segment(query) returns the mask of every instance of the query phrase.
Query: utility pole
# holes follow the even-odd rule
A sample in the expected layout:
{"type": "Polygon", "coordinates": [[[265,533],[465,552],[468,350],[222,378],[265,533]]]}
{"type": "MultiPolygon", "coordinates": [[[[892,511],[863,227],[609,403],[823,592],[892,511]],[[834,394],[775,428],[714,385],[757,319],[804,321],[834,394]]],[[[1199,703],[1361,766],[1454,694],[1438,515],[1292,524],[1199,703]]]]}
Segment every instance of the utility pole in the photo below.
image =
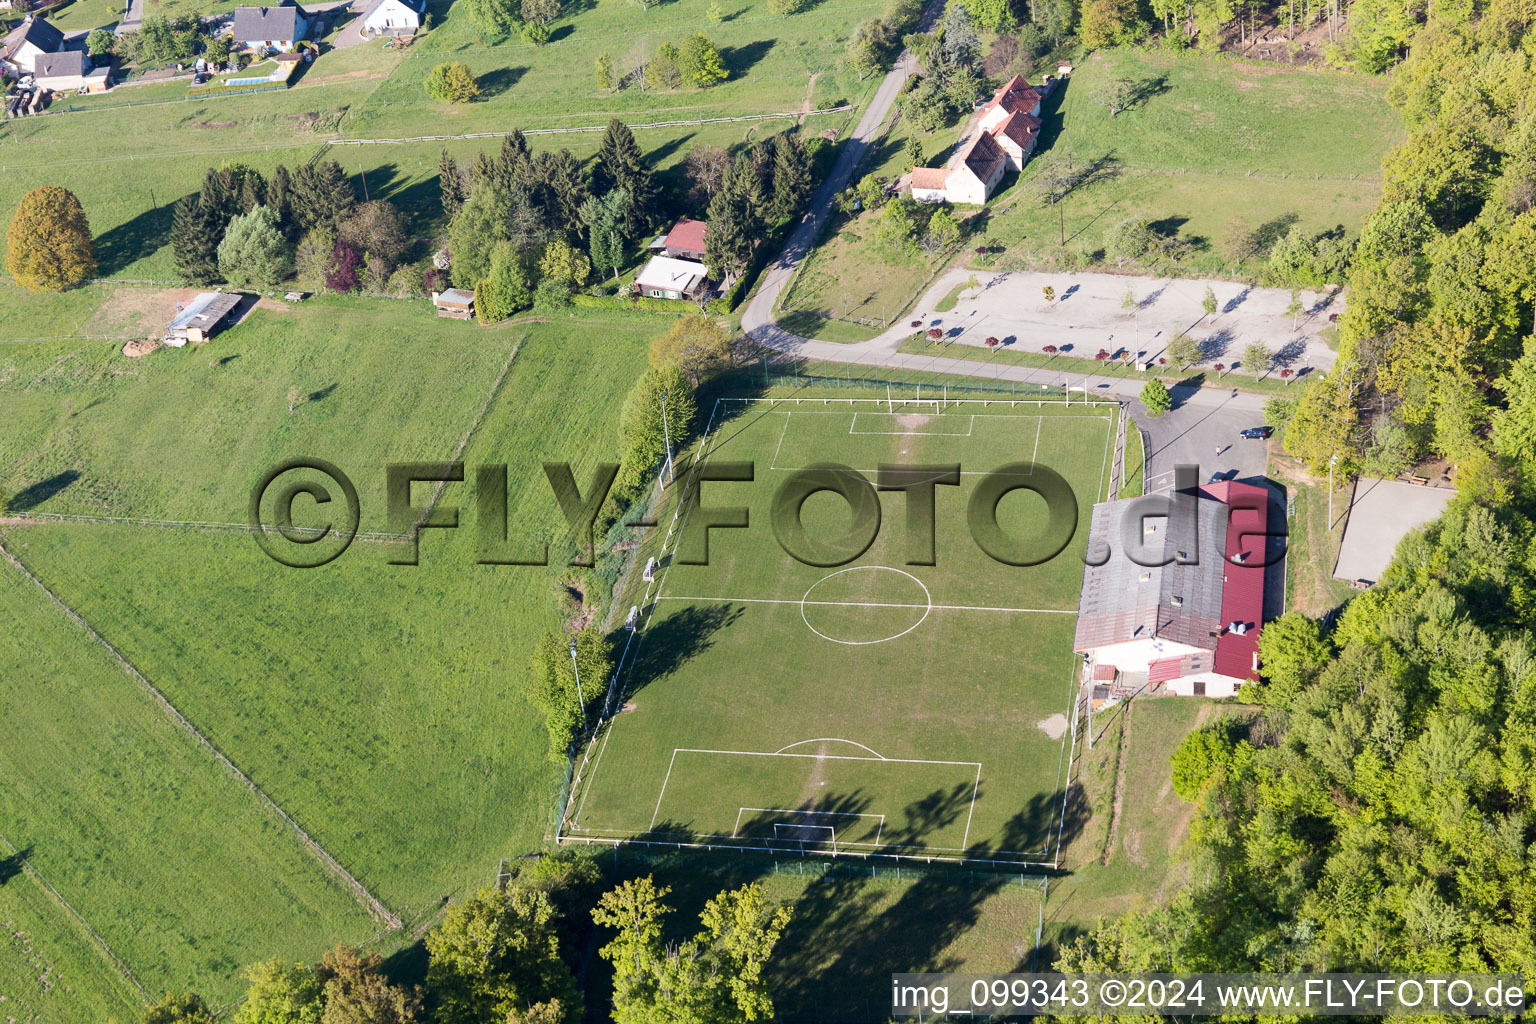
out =
{"type": "Polygon", "coordinates": [[[584,699],[582,695],[579,673],[579,668],[577,664],[577,646],[573,639],[570,646],[570,653],[573,665],[573,670],[575,674],[576,686],[578,693],[578,699],[583,721],[583,732],[587,731],[587,720],[585,714],[585,710],[584,699]]]}

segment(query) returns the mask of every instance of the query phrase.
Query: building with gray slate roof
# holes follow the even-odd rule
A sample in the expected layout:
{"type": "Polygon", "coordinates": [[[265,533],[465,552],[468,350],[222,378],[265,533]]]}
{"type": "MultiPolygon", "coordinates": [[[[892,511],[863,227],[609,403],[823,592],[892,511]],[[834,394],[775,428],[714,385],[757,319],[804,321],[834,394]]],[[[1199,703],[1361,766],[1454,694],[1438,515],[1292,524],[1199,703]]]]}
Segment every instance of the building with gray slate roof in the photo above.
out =
{"type": "Polygon", "coordinates": [[[1218,483],[1170,495],[1170,515],[1158,513],[1152,499],[1127,499],[1095,505],[1090,523],[1087,559],[1084,575],[1073,647],[1095,665],[1095,680],[1120,675],[1133,678],[1136,685],[1187,695],[1229,696],[1257,672],[1257,637],[1261,624],[1268,493],[1263,488],[1237,483],[1218,483]]]}

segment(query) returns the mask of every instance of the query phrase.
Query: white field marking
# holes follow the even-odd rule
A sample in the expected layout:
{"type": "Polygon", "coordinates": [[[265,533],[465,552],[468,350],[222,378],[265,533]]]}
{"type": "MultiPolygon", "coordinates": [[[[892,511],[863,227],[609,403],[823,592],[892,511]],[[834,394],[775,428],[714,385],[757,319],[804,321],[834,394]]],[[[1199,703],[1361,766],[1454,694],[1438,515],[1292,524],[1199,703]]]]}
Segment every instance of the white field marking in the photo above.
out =
{"type": "Polygon", "coordinates": [[[971,422],[965,432],[911,430],[883,431],[868,430],[860,431],[855,429],[858,412],[854,412],[850,427],[849,434],[856,436],[866,435],[883,436],[938,436],[969,437],[973,435],[975,414],[970,415],[971,422]]]}
{"type": "Polygon", "coordinates": [[[979,794],[979,783],[981,775],[981,769],[979,764],[977,768],[976,780],[973,789],[973,795],[968,814],[966,827],[962,839],[962,847],[968,847],[968,835],[974,813],[974,806],[979,794]]]}
{"type": "MultiPolygon", "coordinates": [[[[885,815],[877,813],[822,811],[799,809],[743,807],[739,811],[731,838],[738,838],[741,815],[747,812],[762,813],[777,813],[797,815],[831,817],[876,818],[879,822],[879,829],[883,830],[885,815]]],[[[876,844],[856,844],[859,845],[878,845],[878,838],[876,844]]]]}
{"type": "MultiPolygon", "coordinates": [[[[838,737],[820,737],[790,743],[774,753],[783,753],[793,747],[810,743],[827,742],[840,742],[855,746],[867,751],[880,760],[889,760],[864,744],[838,737]]],[[[751,808],[755,810],[776,810],[761,808],[751,808]]]]}
{"type": "MultiPolygon", "coordinates": [[[[693,836],[693,841],[668,840],[660,843],[637,838],[643,834],[630,830],[607,830],[610,835],[580,835],[573,832],[563,833],[560,841],[617,846],[622,843],[638,842],[644,845],[664,846],[668,849],[731,850],[760,853],[764,851],[794,853],[799,848],[779,847],[763,844],[749,846],[703,840],[726,839],[730,838],[717,833],[693,836]]],[[[1033,867],[1053,867],[1052,861],[1006,860],[962,856],[933,858],[930,854],[950,852],[964,854],[968,852],[967,848],[928,846],[892,846],[885,849],[894,851],[913,850],[913,853],[890,852],[881,855],[906,860],[923,860],[931,863],[935,858],[942,862],[963,864],[980,863],[1018,868],[1033,867]]],[[[994,852],[1000,856],[1032,856],[1021,851],[999,850],[994,852]]],[[[849,842],[844,846],[876,847],[876,844],[849,842]]]]}
{"type": "Polygon", "coordinates": [[[1116,432],[1113,428],[1106,431],[1106,447],[1099,482],[1100,486],[1096,491],[1097,500],[1102,501],[1107,497],[1108,481],[1106,474],[1116,432]]]}
{"type": "Polygon", "coordinates": [[[832,642],[848,646],[865,646],[897,639],[913,631],[924,622],[933,609],[931,594],[926,586],[914,575],[906,571],[884,566],[854,566],[838,570],[815,582],[807,589],[800,602],[802,620],[813,633],[832,642]],[[846,641],[828,636],[811,625],[805,613],[807,598],[817,587],[836,576],[849,572],[879,570],[893,572],[905,576],[918,584],[924,591],[926,602],[922,616],[909,627],[893,635],[870,641],[846,641]]]}
{"type": "MultiPolygon", "coordinates": [[[[638,632],[642,634],[635,645],[635,658],[630,661],[631,672],[645,639],[643,634],[647,632],[661,597],[673,563],[669,560],[665,570],[646,587],[646,598],[649,599],[653,586],[658,596],[650,604],[646,613],[644,625],[638,632]]],[[[717,399],[698,445],[698,457],[690,468],[684,487],[693,486],[693,482],[700,466],[708,460],[708,443],[712,426],[718,412],[720,399],[717,399]]],[[[588,775],[577,814],[578,818],[583,808],[586,796],[590,791],[607,745],[607,741],[616,726],[618,711],[611,718],[597,757],[588,775]]],[[[658,553],[658,558],[666,555],[666,544],[672,537],[674,528],[678,526],[678,520],[684,504],[680,492],[666,539],[658,553]]],[[[623,666],[621,662],[610,682],[610,689],[617,685],[623,666]]],[[[626,652],[630,645],[626,642],[626,652]]],[[[557,823],[557,834],[560,827],[557,823]]]]}
{"type": "Polygon", "coordinates": [[[674,748],[674,758],[676,753],[696,753],[714,755],[767,757],[783,757],[809,759],[872,761],[891,763],[924,764],[979,767],[982,762],[940,760],[935,759],[892,758],[855,755],[820,754],[750,751],[697,748],[674,748]]]}
{"type": "Polygon", "coordinates": [[[791,604],[795,605],[864,607],[873,608],[929,608],[942,611],[952,610],[985,612],[1076,615],[1078,609],[1052,609],[935,604],[927,605],[900,603],[822,601],[806,601],[790,599],[775,599],[667,595],[657,597],[658,601],[666,600],[708,603],[791,604]]]}
{"type": "MultiPolygon", "coordinates": [[[[772,471],[799,472],[810,467],[800,466],[778,466],[777,461],[787,434],[790,417],[797,414],[803,416],[848,416],[849,412],[841,410],[798,410],[784,410],[786,417],[785,424],[768,469],[772,471]]],[[[1026,420],[1033,419],[1038,421],[1035,451],[1037,456],[1039,439],[1043,430],[1043,421],[1046,417],[1040,414],[969,414],[961,413],[955,415],[969,415],[973,421],[978,417],[1001,420],[1008,419],[1026,420]]],[[[910,432],[902,431],[891,432],[865,431],[854,432],[851,425],[849,434],[875,436],[889,435],[908,436],[913,434],[946,437],[971,437],[971,433],[964,434],[917,431],[910,432]]],[[[1108,424],[1112,417],[1094,410],[1071,418],[1078,419],[1093,419],[1104,420],[1108,424]]],[[[961,470],[961,476],[992,476],[992,471],[961,470]]],[[[878,476],[878,469],[854,469],[868,478],[878,476]]],[[[761,399],[722,399],[718,401],[788,401],[761,399]]],[[[1109,402],[1094,404],[1109,406],[1109,402]]],[[[878,404],[885,405],[885,400],[881,399],[878,404]]],[[[1113,431],[1109,431],[1109,436],[1113,439],[1113,431]]],[[[857,417],[858,413],[854,411],[853,418],[857,417]]],[[[1102,491],[1102,469],[1100,487],[1102,491]]],[[[1061,417],[1049,417],[1057,420],[1061,417]]]]}
{"type": "MultiPolygon", "coordinates": [[[[947,406],[967,405],[981,405],[986,408],[992,405],[1015,407],[1019,405],[1040,407],[1046,404],[1075,410],[1085,405],[1082,400],[1068,406],[1066,401],[1048,397],[1039,398],[947,398],[947,406]]],[[[767,403],[771,406],[793,402],[797,404],[803,399],[791,398],[747,396],[727,396],[717,399],[717,402],[767,403]]],[[[845,402],[851,405],[855,403],[866,403],[881,406],[888,404],[886,398],[839,398],[832,399],[806,399],[802,401],[845,402]]],[[[1087,406],[1118,407],[1119,401],[1107,401],[1091,396],[1086,402],[1087,406]]],[[[932,399],[920,400],[903,398],[903,404],[937,405],[940,400],[932,399]]]]}
{"type": "Polygon", "coordinates": [[[973,766],[980,770],[980,762],[950,761],[925,759],[870,757],[855,755],[809,754],[778,752],[739,751],[694,748],[674,748],[649,827],[654,828],[675,761],[677,753],[695,753],[715,755],[800,758],[895,763],[943,765],[950,766],[973,766]]]}
{"type": "MultiPolygon", "coordinates": [[[[774,836],[776,840],[780,838],[780,834],[778,830],[782,827],[791,828],[805,828],[825,830],[829,833],[829,837],[826,841],[836,845],[836,833],[832,825],[803,825],[791,823],[781,823],[773,822],[774,836]]],[[[802,843],[806,840],[794,840],[789,841],[802,843]]]]}
{"type": "Polygon", "coordinates": [[[1032,452],[1031,463],[1037,461],[1038,447],[1041,434],[1043,431],[1043,423],[1044,417],[1040,417],[1037,429],[1037,434],[1032,452]]]}
{"type": "Polygon", "coordinates": [[[779,441],[774,454],[770,462],[770,470],[774,467],[780,450],[782,446],[792,414],[792,412],[786,410],[784,424],[779,441]]]}

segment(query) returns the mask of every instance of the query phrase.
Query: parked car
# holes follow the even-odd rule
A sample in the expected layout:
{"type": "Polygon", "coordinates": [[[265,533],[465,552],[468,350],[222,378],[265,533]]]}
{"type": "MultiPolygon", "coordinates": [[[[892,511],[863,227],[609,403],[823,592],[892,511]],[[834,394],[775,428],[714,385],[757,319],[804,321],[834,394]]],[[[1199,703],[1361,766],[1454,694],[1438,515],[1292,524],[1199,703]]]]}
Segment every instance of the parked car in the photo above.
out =
{"type": "Polygon", "coordinates": [[[1253,427],[1247,428],[1240,431],[1240,436],[1245,439],[1268,439],[1272,433],[1272,428],[1268,426],[1253,427]]]}

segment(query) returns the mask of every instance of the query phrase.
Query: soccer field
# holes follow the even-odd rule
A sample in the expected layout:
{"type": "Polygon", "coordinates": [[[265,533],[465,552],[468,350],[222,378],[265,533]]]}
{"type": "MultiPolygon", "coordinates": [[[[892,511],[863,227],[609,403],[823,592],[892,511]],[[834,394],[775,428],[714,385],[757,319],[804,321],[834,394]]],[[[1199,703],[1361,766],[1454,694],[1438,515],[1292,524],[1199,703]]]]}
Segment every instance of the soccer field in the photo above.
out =
{"type": "Polygon", "coordinates": [[[579,759],[561,835],[571,839],[695,842],[714,846],[893,854],[1047,864],[1055,860],[1070,753],[1075,660],[1071,645],[1089,510],[1107,495],[1117,407],[1001,400],[889,405],[882,399],[723,400],[715,406],[697,464],[680,466],[674,493],[697,488],[697,509],[670,496],[637,560],[659,556],[652,583],[636,571],[621,604],[640,608],[611,689],[613,713],[579,759]],[[852,468],[873,483],[881,466],[959,466],[958,484],[934,486],[932,558],[927,557],[926,530],[910,530],[907,492],[879,491],[879,529],[866,551],[850,561],[814,566],[789,555],[779,540],[830,548],[836,539],[859,532],[848,502],[832,492],[814,493],[800,505],[801,539],[791,536],[781,507],[774,523],[775,494],[801,471],[823,463],[852,468]],[[973,495],[1001,468],[1021,487],[995,501],[997,524],[1008,538],[1044,540],[1048,532],[1045,500],[1027,486],[1054,471],[1070,485],[1077,521],[1064,550],[1039,564],[1023,567],[997,562],[973,540],[967,513],[973,495]],[[686,564],[712,508],[746,506],[747,527],[709,529],[708,564],[686,564]],[[753,465],[751,481],[707,479],[728,463],[753,465]]]}

